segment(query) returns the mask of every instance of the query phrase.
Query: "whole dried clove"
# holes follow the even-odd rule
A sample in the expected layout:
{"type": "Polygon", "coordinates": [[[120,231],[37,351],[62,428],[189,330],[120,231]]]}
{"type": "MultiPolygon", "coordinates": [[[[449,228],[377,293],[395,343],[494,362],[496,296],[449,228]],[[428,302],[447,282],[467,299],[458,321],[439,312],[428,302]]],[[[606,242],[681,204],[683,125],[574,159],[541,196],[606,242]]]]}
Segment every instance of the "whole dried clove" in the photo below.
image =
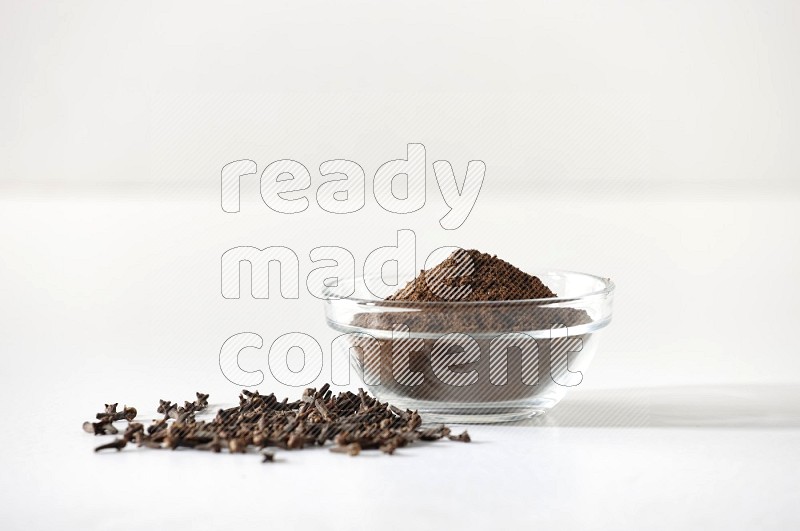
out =
{"type": "Polygon", "coordinates": [[[117,412],[117,402],[112,404],[105,404],[105,408],[103,412],[97,413],[95,416],[98,421],[103,422],[108,422],[108,423],[121,420],[126,420],[131,421],[137,416],[137,410],[134,408],[125,406],[121,412],[117,412]]]}
{"type": "Polygon", "coordinates": [[[117,428],[114,426],[110,420],[102,420],[98,422],[84,422],[83,427],[84,431],[88,433],[92,433],[95,435],[108,435],[117,434],[118,432],[117,428]]]}
{"type": "Polygon", "coordinates": [[[361,447],[359,443],[355,442],[350,444],[335,446],[331,448],[331,452],[338,453],[346,453],[352,456],[357,456],[361,451],[361,447]]]}
{"type": "Polygon", "coordinates": [[[233,438],[228,441],[228,448],[230,453],[246,453],[247,449],[247,444],[245,440],[238,438],[233,438]]]}
{"type": "Polygon", "coordinates": [[[436,440],[446,437],[450,436],[450,429],[445,426],[440,424],[426,429],[420,432],[420,439],[425,441],[429,441],[436,440]]]}
{"type": "Polygon", "coordinates": [[[166,414],[169,409],[171,409],[172,403],[169,401],[165,401],[167,400],[160,399],[159,401],[159,405],[157,409],[158,414],[159,413],[166,414]]]}
{"type": "Polygon", "coordinates": [[[206,451],[210,451],[216,453],[221,452],[222,444],[218,436],[214,435],[211,441],[193,447],[197,450],[206,451]]]}
{"type": "Polygon", "coordinates": [[[450,435],[447,437],[451,440],[464,442],[468,443],[471,442],[471,439],[467,431],[467,429],[460,434],[456,436],[454,435],[450,435]]]}
{"type": "Polygon", "coordinates": [[[264,451],[261,453],[262,457],[262,463],[273,462],[274,462],[275,458],[275,457],[274,453],[268,451],[264,451]]]}
{"type": "Polygon", "coordinates": [[[144,424],[138,423],[130,422],[122,437],[128,441],[134,440],[138,434],[143,433],[144,429],[144,424]]]}
{"type": "Polygon", "coordinates": [[[118,438],[112,442],[96,447],[94,451],[97,452],[107,449],[114,449],[120,452],[127,444],[127,440],[123,438],[118,438]]]}

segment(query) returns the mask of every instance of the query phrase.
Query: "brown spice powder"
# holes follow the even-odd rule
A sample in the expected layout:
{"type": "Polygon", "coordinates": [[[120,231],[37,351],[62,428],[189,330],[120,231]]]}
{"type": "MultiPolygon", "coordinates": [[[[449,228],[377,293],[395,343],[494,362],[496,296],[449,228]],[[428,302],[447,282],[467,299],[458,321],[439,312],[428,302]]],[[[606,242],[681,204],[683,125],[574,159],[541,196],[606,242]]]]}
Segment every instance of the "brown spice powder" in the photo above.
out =
{"type": "Polygon", "coordinates": [[[548,298],[557,296],[537,278],[494,256],[475,250],[458,249],[439,265],[427,271],[420,271],[419,276],[386,300],[429,301],[455,300],[466,301],[501,301],[548,298]]]}
{"type": "Polygon", "coordinates": [[[401,311],[356,315],[355,325],[381,330],[391,330],[398,325],[407,326],[412,333],[454,333],[519,332],[533,330],[546,330],[556,326],[571,327],[592,322],[590,316],[583,310],[562,307],[548,301],[558,296],[537,277],[528,274],[495,256],[473,250],[455,250],[444,262],[426,271],[421,271],[415,279],[385,300],[390,301],[420,303],[434,302],[439,304],[424,307],[424,311],[401,311]],[[485,302],[490,304],[465,304],[470,302],[485,302]]]}

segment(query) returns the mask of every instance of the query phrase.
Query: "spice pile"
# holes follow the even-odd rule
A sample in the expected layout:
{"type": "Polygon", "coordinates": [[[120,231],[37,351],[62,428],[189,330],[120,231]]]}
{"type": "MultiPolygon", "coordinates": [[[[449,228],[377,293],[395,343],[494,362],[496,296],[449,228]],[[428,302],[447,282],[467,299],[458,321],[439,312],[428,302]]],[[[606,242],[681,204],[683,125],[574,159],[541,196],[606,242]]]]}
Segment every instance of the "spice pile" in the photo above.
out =
{"type": "Polygon", "coordinates": [[[547,330],[555,326],[573,327],[593,321],[585,311],[560,305],[556,299],[558,295],[552,291],[539,279],[494,256],[475,250],[458,249],[440,264],[428,270],[421,270],[416,278],[385,300],[400,303],[408,303],[408,311],[402,311],[403,305],[390,312],[356,314],[354,324],[363,328],[383,330],[391,330],[400,325],[407,326],[411,332],[438,333],[503,333],[520,331],[547,330]],[[467,304],[471,302],[479,302],[487,304],[467,304]],[[429,302],[439,303],[435,305],[423,304],[429,302]],[[424,305],[415,306],[418,301],[424,305]]]}
{"type": "Polygon", "coordinates": [[[289,402],[287,398],[280,401],[273,394],[265,395],[245,390],[239,396],[239,406],[220,410],[212,420],[198,420],[195,416],[208,408],[208,394],[197,393],[197,399],[182,406],[161,400],[157,411],[165,416],[147,425],[134,421],[137,414],[136,408],[124,407],[122,411],[117,411],[118,404],[107,404],[103,412],[96,414],[97,422],[84,422],[84,430],[95,435],[111,435],[120,433],[113,423],[124,420],[129,423],[120,438],[97,447],[95,451],[110,449],[121,450],[129,444],[147,448],[160,449],[186,448],[216,452],[245,453],[253,449],[261,451],[264,462],[274,461],[274,454],[266,449],[272,447],[292,450],[325,445],[327,441],[334,441],[331,451],[357,455],[363,450],[376,449],[388,454],[417,440],[430,441],[446,438],[470,443],[470,437],[466,431],[456,436],[444,424],[422,428],[422,419],[417,412],[398,408],[378,401],[360,389],[358,394],[344,392],[334,395],[328,383],[317,390],[311,387],[305,390],[300,400],[289,402]]]}
{"type": "Polygon", "coordinates": [[[557,296],[537,277],[526,273],[505,261],[494,256],[475,250],[457,249],[441,263],[429,270],[421,270],[416,278],[386,300],[419,301],[504,301],[530,299],[552,298],[557,296]]]}

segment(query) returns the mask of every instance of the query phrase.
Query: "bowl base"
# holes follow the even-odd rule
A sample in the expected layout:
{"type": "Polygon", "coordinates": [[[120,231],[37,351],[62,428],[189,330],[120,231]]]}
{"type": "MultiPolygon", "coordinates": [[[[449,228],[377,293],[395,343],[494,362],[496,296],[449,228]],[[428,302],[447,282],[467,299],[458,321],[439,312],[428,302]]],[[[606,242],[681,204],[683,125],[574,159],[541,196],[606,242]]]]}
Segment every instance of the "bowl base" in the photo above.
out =
{"type": "Polygon", "coordinates": [[[386,400],[399,408],[418,411],[422,418],[424,424],[442,423],[461,424],[489,424],[521,421],[543,414],[550,409],[559,401],[555,398],[541,398],[532,400],[500,402],[474,403],[445,403],[429,401],[409,400],[397,396],[385,397],[378,397],[386,400]]]}
{"type": "Polygon", "coordinates": [[[457,424],[487,424],[515,422],[524,420],[545,414],[545,410],[536,408],[515,408],[515,409],[492,412],[454,412],[430,411],[420,410],[419,412],[423,419],[424,424],[438,423],[457,424]]]}

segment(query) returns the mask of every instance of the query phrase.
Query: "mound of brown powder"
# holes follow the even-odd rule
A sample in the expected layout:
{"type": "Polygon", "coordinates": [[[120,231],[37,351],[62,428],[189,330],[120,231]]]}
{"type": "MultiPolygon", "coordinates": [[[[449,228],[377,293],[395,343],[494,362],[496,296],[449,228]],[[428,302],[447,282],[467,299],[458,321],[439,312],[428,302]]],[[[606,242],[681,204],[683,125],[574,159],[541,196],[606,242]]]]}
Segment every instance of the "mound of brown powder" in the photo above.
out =
{"type": "Polygon", "coordinates": [[[586,312],[546,301],[559,297],[539,279],[494,256],[474,250],[458,249],[440,264],[428,270],[421,271],[415,279],[385,300],[410,303],[409,311],[399,311],[358,314],[353,323],[366,328],[390,330],[399,325],[407,325],[412,333],[493,332],[501,333],[514,331],[547,330],[554,326],[575,326],[592,322],[586,312]],[[436,302],[441,304],[425,307],[424,312],[412,306],[416,303],[436,302]],[[469,302],[486,302],[486,305],[474,305],[469,302]]]}
{"type": "Polygon", "coordinates": [[[475,250],[458,249],[440,264],[429,270],[420,271],[419,276],[386,300],[424,301],[502,301],[549,298],[557,296],[537,278],[494,256],[475,250]]]}

